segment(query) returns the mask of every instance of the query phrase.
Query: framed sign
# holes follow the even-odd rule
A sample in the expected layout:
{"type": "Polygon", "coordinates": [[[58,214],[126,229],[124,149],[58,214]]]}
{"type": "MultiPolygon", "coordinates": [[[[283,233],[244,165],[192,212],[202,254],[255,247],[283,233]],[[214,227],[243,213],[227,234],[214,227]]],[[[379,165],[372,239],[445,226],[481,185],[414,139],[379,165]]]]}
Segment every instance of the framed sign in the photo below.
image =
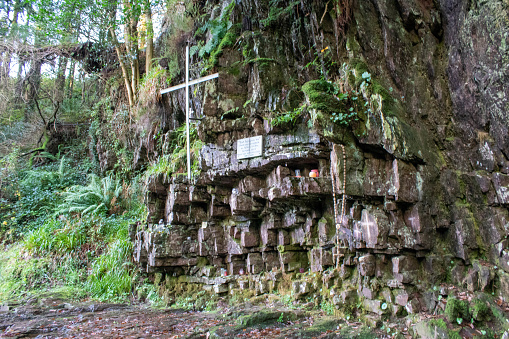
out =
{"type": "Polygon", "coordinates": [[[249,138],[241,139],[237,141],[237,158],[238,160],[262,156],[263,150],[263,136],[257,136],[249,138]]]}

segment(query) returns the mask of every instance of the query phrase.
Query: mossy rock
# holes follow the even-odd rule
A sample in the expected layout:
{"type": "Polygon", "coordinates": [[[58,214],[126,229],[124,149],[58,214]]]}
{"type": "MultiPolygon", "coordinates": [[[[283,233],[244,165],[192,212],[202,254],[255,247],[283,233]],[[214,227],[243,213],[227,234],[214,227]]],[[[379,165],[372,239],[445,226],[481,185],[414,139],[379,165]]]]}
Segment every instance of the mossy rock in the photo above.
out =
{"type": "Polygon", "coordinates": [[[312,80],[306,83],[302,86],[302,90],[306,95],[310,94],[314,92],[325,92],[331,94],[334,92],[334,85],[329,82],[328,81],[319,79],[320,80],[312,80]]]}
{"type": "Polygon", "coordinates": [[[341,320],[336,318],[325,318],[316,322],[310,327],[305,329],[302,333],[303,337],[318,337],[319,334],[326,332],[329,330],[336,330],[338,326],[341,322],[341,320]]]}
{"type": "Polygon", "coordinates": [[[302,86],[302,90],[306,96],[311,108],[313,109],[331,114],[331,113],[338,112],[342,110],[342,105],[339,99],[333,95],[334,91],[334,86],[330,83],[326,81],[322,80],[313,80],[306,83],[302,86]]]}
{"type": "Polygon", "coordinates": [[[263,324],[272,323],[280,321],[280,322],[293,321],[299,317],[293,312],[287,311],[283,312],[275,311],[262,311],[255,313],[241,316],[236,320],[237,324],[241,327],[248,327],[259,324],[263,324]]]}
{"type": "Polygon", "coordinates": [[[468,302],[465,300],[460,300],[454,297],[448,297],[447,304],[445,309],[445,313],[447,320],[454,323],[460,318],[464,321],[470,320],[470,315],[468,302]]]}
{"type": "Polygon", "coordinates": [[[475,299],[471,308],[472,313],[472,317],[477,321],[479,322],[490,321],[492,317],[492,313],[490,308],[487,306],[486,302],[478,299],[475,299]]]}

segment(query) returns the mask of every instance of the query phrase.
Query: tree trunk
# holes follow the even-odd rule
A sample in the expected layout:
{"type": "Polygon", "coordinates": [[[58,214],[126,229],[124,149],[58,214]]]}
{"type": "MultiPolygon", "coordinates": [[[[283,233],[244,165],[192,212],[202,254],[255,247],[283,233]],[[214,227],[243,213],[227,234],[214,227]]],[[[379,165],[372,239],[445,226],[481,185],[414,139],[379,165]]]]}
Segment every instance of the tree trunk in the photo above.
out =
{"type": "Polygon", "coordinates": [[[110,32],[113,44],[115,48],[121,69],[124,80],[130,107],[134,106],[134,102],[133,90],[130,79],[128,70],[123,60],[123,56],[121,50],[120,51],[120,46],[118,41],[113,27],[110,27],[110,32]]]}
{"type": "Polygon", "coordinates": [[[138,18],[136,15],[132,15],[129,32],[131,34],[127,37],[130,41],[130,51],[131,69],[132,79],[131,83],[133,92],[133,98],[135,102],[137,99],[137,94],[140,75],[139,66],[139,58],[138,37],[137,26],[138,22],[138,18]]]}
{"type": "Polygon", "coordinates": [[[68,78],[67,93],[66,97],[70,98],[72,97],[74,85],[74,76],[76,63],[75,60],[71,60],[69,74],[68,78]]]}
{"type": "Polygon", "coordinates": [[[35,100],[37,100],[38,94],[40,88],[41,78],[41,69],[43,62],[39,59],[33,59],[32,62],[28,77],[29,85],[27,100],[27,104],[30,109],[25,111],[25,115],[24,117],[25,121],[29,121],[30,116],[29,115],[31,111],[35,108],[35,100]]]}
{"type": "Polygon", "coordinates": [[[65,84],[66,80],[65,75],[67,67],[68,62],[67,58],[63,57],[59,57],[57,75],[55,82],[55,101],[60,102],[62,102],[64,97],[65,91],[65,84]]]}
{"type": "Polygon", "coordinates": [[[152,13],[150,5],[150,1],[147,5],[145,16],[146,16],[146,23],[147,27],[146,34],[147,34],[146,41],[146,75],[148,75],[151,70],[152,66],[153,52],[154,49],[153,44],[153,37],[154,31],[153,33],[152,13]]]}
{"type": "MultiPolygon", "coordinates": [[[[15,95],[14,100],[15,106],[16,108],[20,108],[23,96],[25,93],[24,89],[25,89],[26,82],[24,77],[23,76],[23,69],[25,66],[25,59],[18,55],[18,67],[16,83],[15,88],[15,95]]],[[[27,16],[26,24],[27,30],[30,24],[30,18],[31,17],[27,16]]],[[[22,43],[25,45],[27,44],[27,38],[26,35],[22,43]]]]}
{"type": "MultiPolygon", "coordinates": [[[[6,51],[3,60],[1,67],[0,76],[0,84],[8,81],[10,73],[10,67],[12,55],[11,51],[6,51]]],[[[18,33],[18,20],[20,9],[20,0],[16,0],[14,4],[13,13],[13,18],[9,34],[9,40],[13,41],[18,33]]]]}

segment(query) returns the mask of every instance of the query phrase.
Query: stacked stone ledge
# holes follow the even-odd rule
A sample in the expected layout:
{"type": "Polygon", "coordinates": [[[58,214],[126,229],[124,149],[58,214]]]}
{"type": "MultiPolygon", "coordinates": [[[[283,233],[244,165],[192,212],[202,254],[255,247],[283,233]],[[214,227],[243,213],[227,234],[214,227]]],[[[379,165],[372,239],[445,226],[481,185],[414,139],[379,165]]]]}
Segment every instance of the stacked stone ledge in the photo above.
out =
{"type": "MultiPolygon", "coordinates": [[[[481,276],[483,289],[494,281],[493,273],[486,273],[479,267],[466,277],[460,274],[462,262],[452,255],[444,256],[430,254],[435,245],[437,212],[422,200],[422,176],[426,175],[424,166],[386,156],[381,158],[365,152],[360,162],[348,164],[346,218],[340,233],[339,269],[335,269],[333,250],[337,236],[333,219],[332,182],[330,177],[331,151],[333,162],[340,158],[337,148],[328,149],[320,136],[311,134],[288,147],[280,136],[266,140],[266,149],[262,159],[237,160],[234,151],[208,144],[202,151],[202,175],[191,185],[180,176],[165,180],[155,177],[149,203],[152,221],[163,220],[135,230],[135,260],[148,272],[163,275],[163,289],[170,295],[177,284],[194,284],[211,293],[235,293],[246,290],[259,294],[290,288],[296,298],[313,296],[327,299],[339,308],[360,302],[364,309],[378,318],[422,311],[433,312],[445,304],[438,302],[448,289],[430,294],[425,291],[445,280],[450,270],[455,269],[459,273],[453,279],[461,283],[468,281],[473,290],[478,289],[481,276]],[[318,168],[320,175],[317,179],[307,176],[311,168],[318,168]],[[295,177],[295,169],[300,169],[303,176],[295,177]]],[[[335,175],[342,179],[342,168],[333,164],[335,175]]],[[[336,190],[342,197],[342,186],[340,178],[336,190]]],[[[360,150],[349,147],[348,156],[360,150]]]]}

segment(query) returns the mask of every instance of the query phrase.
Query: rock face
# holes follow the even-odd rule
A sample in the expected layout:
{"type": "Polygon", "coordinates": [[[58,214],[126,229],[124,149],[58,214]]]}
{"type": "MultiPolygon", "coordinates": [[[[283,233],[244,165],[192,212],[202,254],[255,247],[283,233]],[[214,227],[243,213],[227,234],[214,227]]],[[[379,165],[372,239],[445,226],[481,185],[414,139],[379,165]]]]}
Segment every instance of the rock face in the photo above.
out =
{"type": "MultiPolygon", "coordinates": [[[[266,1],[237,1],[229,17],[237,40],[218,54],[216,68],[220,73],[219,81],[206,83],[202,102],[196,104],[202,117],[197,134],[204,143],[199,156],[200,175],[189,183],[181,176],[153,176],[149,189],[150,226],[135,230],[135,258],[147,272],[161,272],[170,277],[187,277],[180,282],[227,286],[215,289],[220,292],[250,288],[262,294],[276,287],[282,275],[304,271],[323,272],[323,284],[335,306],[361,297],[365,308],[377,314],[427,311],[441,299],[423,302],[423,292],[441,282],[460,284],[473,291],[504,286],[509,269],[508,260],[509,210],[509,144],[507,102],[509,12],[505,1],[489,0],[484,2],[391,0],[356,1],[347,11],[308,0],[284,5],[276,1],[280,12],[268,9],[266,1]],[[332,81],[345,75],[345,67],[337,68],[343,63],[378,87],[380,104],[378,111],[367,110],[348,126],[333,124],[325,107],[308,105],[309,113],[275,126],[274,119],[314,99],[300,88],[306,81],[321,78],[332,81]],[[258,135],[263,136],[263,156],[237,159],[237,140],[258,135]],[[250,273],[249,283],[230,276],[250,273]],[[309,177],[310,170],[318,169],[319,177],[309,177]],[[269,19],[278,13],[277,24],[269,19]],[[333,185],[336,198],[336,212],[333,197],[333,185]]],[[[310,282],[298,282],[294,293],[304,295],[320,289],[310,282]]],[[[226,10],[225,2],[208,3],[216,13],[226,10]]],[[[167,111],[167,115],[181,115],[178,105],[167,111]]],[[[507,289],[499,288],[497,292],[508,301],[507,289]]]]}

